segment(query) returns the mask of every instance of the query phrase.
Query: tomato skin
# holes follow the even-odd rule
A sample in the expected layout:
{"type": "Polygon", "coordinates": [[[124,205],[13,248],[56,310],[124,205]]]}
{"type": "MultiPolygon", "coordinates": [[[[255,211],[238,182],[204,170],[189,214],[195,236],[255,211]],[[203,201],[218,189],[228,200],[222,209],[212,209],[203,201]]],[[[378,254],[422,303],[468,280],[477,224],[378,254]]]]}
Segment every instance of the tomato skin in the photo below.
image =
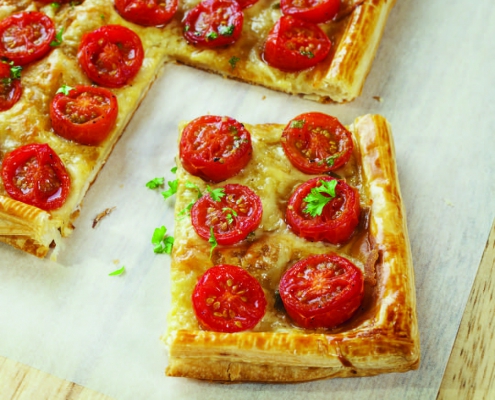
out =
{"type": "Polygon", "coordinates": [[[283,71],[292,72],[301,71],[313,67],[325,59],[330,51],[331,43],[329,39],[326,35],[317,25],[288,16],[282,16],[276,23],[268,35],[264,48],[262,56],[265,62],[274,67],[283,71]]]}
{"type": "Polygon", "coordinates": [[[99,85],[111,88],[120,88],[130,82],[140,70],[144,57],[144,50],[139,36],[131,30],[125,27],[118,25],[105,25],[83,36],[79,46],[78,55],[79,64],[89,78],[99,85]]]}
{"type": "Polygon", "coordinates": [[[0,22],[0,58],[6,58],[11,61],[16,65],[23,66],[41,58],[51,50],[50,43],[54,40],[56,32],[54,23],[48,16],[43,13],[34,11],[22,12],[11,15],[0,22]]]}
{"type": "Polygon", "coordinates": [[[359,222],[360,210],[359,192],[350,186],[343,180],[337,180],[336,190],[336,197],[326,204],[321,215],[313,217],[304,211],[306,207],[306,203],[303,199],[310,193],[312,188],[320,186],[320,180],[331,181],[337,179],[327,176],[323,176],[310,179],[299,186],[290,197],[286,211],[286,221],[295,234],[308,240],[313,241],[325,241],[334,244],[341,244],[347,241],[352,235],[359,222]]]}
{"type": "Polygon", "coordinates": [[[70,178],[64,165],[56,153],[50,148],[48,144],[39,144],[35,143],[19,147],[6,155],[2,163],[2,169],[1,173],[5,189],[10,196],[14,199],[37,207],[47,211],[56,209],[61,207],[66,200],[70,190],[70,178]]]}
{"type": "Polygon", "coordinates": [[[279,289],[281,299],[288,314],[297,325],[306,329],[327,328],[333,328],[348,320],[359,307],[364,296],[364,279],[361,270],[348,260],[333,253],[314,255],[300,261],[285,272],[280,282],[279,289]]]}
{"type": "Polygon", "coordinates": [[[231,245],[243,240],[253,231],[257,228],[261,221],[262,217],[262,203],[259,197],[248,187],[238,184],[229,184],[224,187],[225,196],[218,201],[214,201],[209,193],[203,196],[195,202],[191,210],[191,220],[196,233],[207,241],[211,236],[210,227],[212,227],[215,238],[218,244],[223,245],[231,245]]]}
{"type": "Polygon", "coordinates": [[[20,79],[11,78],[11,66],[6,63],[0,62],[0,111],[5,111],[13,107],[17,102],[20,98],[22,94],[22,87],[20,79]]]}
{"type": "Polygon", "coordinates": [[[301,171],[308,174],[322,174],[339,168],[345,165],[352,155],[353,145],[352,135],[335,117],[316,112],[301,114],[290,121],[283,131],[281,142],[285,153],[293,165],[301,171]]]}
{"type": "Polygon", "coordinates": [[[212,267],[199,279],[194,289],[192,297],[193,307],[198,320],[203,329],[230,333],[243,331],[253,328],[264,316],[267,302],[262,288],[258,281],[242,268],[231,265],[225,264],[212,267]]]}
{"type": "Polygon", "coordinates": [[[233,0],[204,0],[195,7],[186,13],[183,20],[184,26],[184,37],[190,43],[212,48],[230,45],[236,41],[240,36],[242,29],[244,16],[241,7],[237,1],[233,0]]]}
{"type": "Polygon", "coordinates": [[[166,25],[171,19],[177,10],[178,6],[178,0],[167,0],[164,6],[163,1],[155,0],[115,0],[115,6],[119,14],[126,20],[142,26],[153,26],[160,27],[166,25]]]}
{"type": "Polygon", "coordinates": [[[236,0],[243,10],[252,6],[258,2],[260,0],[236,0]]]}
{"type": "Polygon", "coordinates": [[[179,153],[182,164],[188,172],[205,180],[213,182],[219,182],[232,177],[241,171],[250,161],[252,154],[251,136],[245,127],[233,118],[207,115],[198,118],[192,121],[184,128],[179,145],[179,153]]]}
{"type": "Polygon", "coordinates": [[[340,0],[285,0],[281,0],[280,4],[283,15],[290,15],[296,18],[309,22],[319,24],[331,20],[337,15],[340,7],[340,0]]]}
{"type": "Polygon", "coordinates": [[[98,87],[80,85],[70,90],[68,94],[60,93],[56,94],[50,105],[50,117],[52,122],[52,126],[56,134],[67,139],[82,144],[95,146],[104,141],[115,125],[118,114],[118,103],[115,95],[107,89],[98,87]]]}

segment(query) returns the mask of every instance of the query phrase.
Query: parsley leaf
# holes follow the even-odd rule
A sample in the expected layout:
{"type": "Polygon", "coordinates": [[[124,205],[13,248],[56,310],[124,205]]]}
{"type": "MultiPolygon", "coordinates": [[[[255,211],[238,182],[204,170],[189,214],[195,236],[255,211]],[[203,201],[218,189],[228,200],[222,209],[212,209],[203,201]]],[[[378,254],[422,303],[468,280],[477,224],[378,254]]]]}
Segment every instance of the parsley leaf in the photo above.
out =
{"type": "Polygon", "coordinates": [[[164,198],[165,199],[169,198],[177,192],[178,184],[178,179],[171,181],[168,182],[169,189],[161,193],[164,198]]]}
{"type": "Polygon", "coordinates": [[[314,53],[310,52],[312,51],[306,51],[302,50],[301,49],[300,54],[309,58],[313,58],[314,57],[314,53]]]}
{"type": "Polygon", "coordinates": [[[196,202],[190,202],[186,207],[177,214],[178,217],[183,218],[185,215],[189,213],[195,203],[196,202]]]}
{"type": "Polygon", "coordinates": [[[207,190],[211,197],[213,201],[220,201],[221,198],[225,196],[225,191],[223,188],[211,189],[212,188],[208,185],[206,186],[207,190]]]}
{"type": "Polygon", "coordinates": [[[235,56],[234,56],[229,59],[229,63],[231,67],[232,70],[235,69],[237,62],[241,59],[235,56]]]}
{"type": "Polygon", "coordinates": [[[313,217],[315,217],[322,214],[323,209],[336,195],[335,189],[338,182],[337,180],[333,180],[329,181],[320,180],[321,185],[318,187],[314,187],[311,191],[303,200],[307,205],[303,212],[309,213],[313,217]]]}
{"type": "Polygon", "coordinates": [[[199,200],[202,196],[202,194],[200,188],[195,184],[189,181],[186,181],[185,184],[186,188],[196,190],[198,193],[198,198],[199,200]]]}
{"type": "Polygon", "coordinates": [[[155,229],[153,235],[151,241],[154,247],[154,253],[160,254],[163,253],[171,254],[172,249],[174,241],[174,237],[166,235],[167,231],[166,226],[162,226],[155,229]]]}
{"type": "Polygon", "coordinates": [[[157,177],[147,182],[146,185],[149,189],[155,189],[159,187],[163,186],[164,182],[164,177],[157,177]]]}
{"type": "Polygon", "coordinates": [[[173,167],[170,171],[175,174],[177,171],[177,166],[173,167]]]}
{"type": "Polygon", "coordinates": [[[209,32],[206,36],[206,38],[210,40],[214,40],[217,39],[218,35],[216,32],[213,31],[209,32]]]}
{"type": "Polygon", "coordinates": [[[56,94],[61,93],[68,95],[70,91],[75,89],[67,85],[63,85],[57,90],[56,94]]]}
{"type": "Polygon", "coordinates": [[[211,225],[210,230],[210,236],[208,241],[211,245],[210,252],[210,259],[211,259],[214,249],[216,248],[218,244],[213,232],[213,228],[211,225]]]}
{"type": "Polygon", "coordinates": [[[60,8],[61,5],[59,4],[61,3],[53,2],[49,5],[54,9],[56,9],[60,8]]]}
{"type": "Polygon", "coordinates": [[[55,47],[56,47],[62,44],[63,39],[62,37],[64,29],[62,27],[57,33],[54,40],[50,43],[50,46],[55,47]]]}
{"type": "Polygon", "coordinates": [[[305,124],[305,120],[303,119],[301,120],[295,120],[291,121],[290,126],[290,128],[303,128],[304,124],[305,124]]]}
{"type": "Polygon", "coordinates": [[[227,207],[222,208],[222,210],[226,215],[226,217],[228,224],[232,224],[233,222],[233,217],[237,217],[238,215],[236,211],[231,208],[227,207]]]}
{"type": "Polygon", "coordinates": [[[235,26],[233,25],[225,26],[227,25],[219,25],[218,28],[218,32],[223,36],[232,36],[232,35],[234,32],[235,26]]]}
{"type": "Polygon", "coordinates": [[[125,271],[125,266],[123,266],[123,267],[112,272],[107,275],[111,276],[115,276],[122,275],[125,271]]]}
{"type": "Polygon", "coordinates": [[[12,65],[10,69],[11,77],[13,79],[19,79],[21,78],[21,74],[22,68],[21,66],[16,66],[12,65]]]}

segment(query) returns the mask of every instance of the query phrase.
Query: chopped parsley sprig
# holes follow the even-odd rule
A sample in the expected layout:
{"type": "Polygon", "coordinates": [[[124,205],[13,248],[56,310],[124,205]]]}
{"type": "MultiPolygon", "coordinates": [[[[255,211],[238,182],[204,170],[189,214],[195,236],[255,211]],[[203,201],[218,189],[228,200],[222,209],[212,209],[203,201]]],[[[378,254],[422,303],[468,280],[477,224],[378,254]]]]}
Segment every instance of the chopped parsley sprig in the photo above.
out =
{"type": "Polygon", "coordinates": [[[165,226],[160,227],[155,229],[152,237],[151,242],[154,247],[154,253],[160,254],[163,253],[171,254],[173,246],[174,240],[173,236],[167,236],[167,230],[165,226]]]}
{"type": "Polygon", "coordinates": [[[302,200],[307,204],[303,211],[314,217],[321,215],[323,211],[323,209],[332,199],[336,197],[336,186],[338,182],[337,180],[326,181],[324,180],[320,180],[321,185],[317,187],[312,188],[311,192],[302,200]]]}

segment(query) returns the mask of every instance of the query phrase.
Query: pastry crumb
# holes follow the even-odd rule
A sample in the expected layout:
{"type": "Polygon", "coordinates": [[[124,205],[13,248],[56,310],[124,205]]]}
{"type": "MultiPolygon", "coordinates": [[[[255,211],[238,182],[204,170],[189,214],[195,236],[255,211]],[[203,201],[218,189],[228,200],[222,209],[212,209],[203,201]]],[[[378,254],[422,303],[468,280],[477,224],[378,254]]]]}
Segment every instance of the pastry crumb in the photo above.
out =
{"type": "Polygon", "coordinates": [[[379,102],[383,102],[383,98],[379,96],[373,96],[373,100],[374,99],[379,102]]]}
{"type": "Polygon", "coordinates": [[[108,208],[103,211],[96,216],[93,221],[92,228],[95,228],[103,218],[107,216],[112,212],[114,211],[116,207],[111,207],[113,208],[108,208]]]}

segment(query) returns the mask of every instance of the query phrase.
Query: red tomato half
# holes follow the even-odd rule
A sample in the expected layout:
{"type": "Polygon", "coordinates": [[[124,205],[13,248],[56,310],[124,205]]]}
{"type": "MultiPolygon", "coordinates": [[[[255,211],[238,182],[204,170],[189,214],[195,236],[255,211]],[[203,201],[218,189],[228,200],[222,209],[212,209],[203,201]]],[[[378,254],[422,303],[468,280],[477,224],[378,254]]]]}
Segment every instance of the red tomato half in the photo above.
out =
{"type": "Polygon", "coordinates": [[[346,164],[352,154],[353,144],[351,133],[334,117],[322,113],[314,112],[302,114],[291,120],[284,130],[282,135],[281,142],[286,155],[294,166],[303,172],[310,174],[322,174],[341,167],[346,164]]]}
{"type": "Polygon", "coordinates": [[[264,60],[271,66],[284,71],[301,71],[312,67],[325,59],[329,52],[331,47],[331,42],[324,32],[315,24],[307,22],[288,16],[282,16],[276,23],[269,33],[264,47],[263,56],[264,60]]]}
{"type": "Polygon", "coordinates": [[[204,0],[186,14],[183,21],[184,25],[184,36],[189,43],[196,44],[212,48],[229,45],[235,42],[241,35],[244,16],[241,7],[237,1],[233,0],[204,0]]]}
{"type": "Polygon", "coordinates": [[[359,307],[364,295],[364,279],[361,270],[348,260],[340,256],[331,253],[311,256],[298,262],[284,274],[280,282],[279,290],[281,299],[288,314],[296,324],[306,329],[323,328],[332,328],[337,326],[349,319],[359,307]]]}
{"type": "Polygon", "coordinates": [[[178,6],[178,0],[115,0],[115,6],[118,12],[124,19],[142,26],[163,26],[168,23],[175,13],[178,6]]]}
{"type": "Polygon", "coordinates": [[[322,23],[330,20],[336,16],[340,7],[340,0],[281,0],[280,4],[283,15],[289,15],[302,20],[313,23],[322,23]]]}
{"type": "Polygon", "coordinates": [[[267,302],[262,288],[258,281],[242,268],[231,265],[218,265],[207,270],[205,274],[200,278],[193,291],[192,300],[195,313],[200,324],[205,329],[214,331],[231,333],[252,329],[264,316],[267,302]]]}
{"type": "Polygon", "coordinates": [[[115,125],[118,113],[118,105],[116,97],[108,89],[90,86],[81,86],[74,87],[66,96],[64,93],[57,93],[54,98],[50,106],[50,116],[55,133],[67,139],[86,145],[98,145],[106,138],[115,125]]]}
{"type": "Polygon", "coordinates": [[[55,26],[51,19],[43,13],[33,11],[31,12],[22,12],[9,16],[0,22],[0,56],[14,62],[14,64],[22,66],[41,58],[51,49],[50,44],[55,39],[55,26]]]}
{"type": "Polygon", "coordinates": [[[44,210],[51,210],[59,208],[63,205],[70,191],[70,178],[63,163],[55,152],[46,144],[30,144],[22,146],[7,154],[2,163],[2,169],[1,173],[5,189],[13,199],[35,206],[44,210]]]}
{"type": "Polygon", "coordinates": [[[4,62],[0,62],[0,111],[5,111],[11,108],[18,101],[21,96],[22,92],[22,88],[20,79],[12,77],[11,70],[11,65],[4,62]]]}
{"type": "Polygon", "coordinates": [[[181,161],[185,169],[191,174],[209,181],[218,182],[228,179],[241,171],[251,159],[252,151],[251,136],[244,126],[233,118],[207,115],[198,118],[192,121],[184,128],[180,142],[179,151],[181,161]]]}
{"type": "Polygon", "coordinates": [[[131,30],[125,27],[118,25],[107,25],[99,28],[92,32],[85,34],[82,38],[78,52],[78,58],[80,66],[91,80],[102,86],[113,88],[118,88],[123,86],[133,79],[140,69],[144,58],[144,50],[139,36],[131,30]]]}
{"type": "Polygon", "coordinates": [[[191,220],[195,230],[203,239],[207,240],[211,237],[210,227],[213,227],[213,233],[218,244],[223,245],[229,245],[234,244],[246,238],[248,234],[255,230],[261,222],[262,214],[262,203],[259,197],[252,190],[245,186],[238,184],[229,184],[224,187],[225,195],[218,201],[213,200],[209,193],[197,200],[191,210],[191,220]]]}
{"type": "MultiPolygon", "coordinates": [[[[297,235],[311,241],[326,241],[333,244],[340,244],[346,242],[351,236],[359,221],[360,211],[359,193],[344,181],[326,176],[311,179],[300,185],[293,193],[289,200],[286,212],[286,222],[297,235]],[[336,179],[337,183],[335,188],[336,196],[329,201],[323,208],[321,215],[312,216],[306,211],[308,204],[305,200],[313,188],[321,186],[321,181],[331,181],[336,179]]],[[[323,194],[323,196],[330,197],[327,195],[323,194]]]]}

